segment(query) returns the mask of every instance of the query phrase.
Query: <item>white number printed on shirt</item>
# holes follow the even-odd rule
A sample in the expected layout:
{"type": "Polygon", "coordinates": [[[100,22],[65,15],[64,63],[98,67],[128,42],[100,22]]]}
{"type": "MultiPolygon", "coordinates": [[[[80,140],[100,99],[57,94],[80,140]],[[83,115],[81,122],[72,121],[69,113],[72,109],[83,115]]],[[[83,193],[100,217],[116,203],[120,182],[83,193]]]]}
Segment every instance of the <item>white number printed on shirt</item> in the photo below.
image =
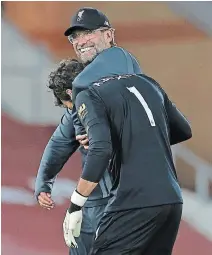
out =
{"type": "Polygon", "coordinates": [[[127,86],[127,88],[129,91],[135,95],[142,105],[147,115],[150,122],[151,126],[156,126],[153,116],[153,115],[148,105],[143,97],[139,91],[133,86],[133,87],[128,88],[127,86]]]}

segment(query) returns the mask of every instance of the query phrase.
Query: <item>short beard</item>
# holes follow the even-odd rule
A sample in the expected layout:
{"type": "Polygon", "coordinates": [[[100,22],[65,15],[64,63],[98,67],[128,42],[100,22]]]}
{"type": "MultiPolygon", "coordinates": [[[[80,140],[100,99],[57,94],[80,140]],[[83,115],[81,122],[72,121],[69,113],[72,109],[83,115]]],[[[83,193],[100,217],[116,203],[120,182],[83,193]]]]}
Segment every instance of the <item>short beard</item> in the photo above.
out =
{"type": "Polygon", "coordinates": [[[98,53],[95,55],[90,59],[88,59],[84,61],[84,60],[80,58],[82,63],[86,66],[92,62],[98,55],[100,53],[98,53]]]}
{"type": "Polygon", "coordinates": [[[96,55],[93,56],[92,59],[84,61],[81,59],[81,62],[86,66],[92,62],[99,54],[105,50],[105,48],[101,49],[102,50],[97,49],[96,53],[97,51],[96,55]]]}

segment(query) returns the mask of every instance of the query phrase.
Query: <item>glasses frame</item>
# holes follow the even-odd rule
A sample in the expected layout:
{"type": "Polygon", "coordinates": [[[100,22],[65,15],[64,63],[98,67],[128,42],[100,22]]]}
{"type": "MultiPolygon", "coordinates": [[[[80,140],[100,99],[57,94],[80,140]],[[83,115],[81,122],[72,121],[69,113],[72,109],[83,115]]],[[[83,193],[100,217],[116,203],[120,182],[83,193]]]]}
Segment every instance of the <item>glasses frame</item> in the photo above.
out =
{"type": "MultiPolygon", "coordinates": [[[[84,31],[90,31],[90,34],[86,34],[83,36],[89,36],[98,31],[106,31],[112,28],[106,27],[101,27],[103,28],[99,28],[94,30],[85,29],[84,31]]],[[[79,41],[79,39],[77,38],[72,38],[72,35],[70,35],[69,34],[68,39],[71,44],[75,44],[74,40],[75,41],[79,41]]],[[[77,37],[82,37],[83,35],[83,34],[79,36],[77,37]]]]}

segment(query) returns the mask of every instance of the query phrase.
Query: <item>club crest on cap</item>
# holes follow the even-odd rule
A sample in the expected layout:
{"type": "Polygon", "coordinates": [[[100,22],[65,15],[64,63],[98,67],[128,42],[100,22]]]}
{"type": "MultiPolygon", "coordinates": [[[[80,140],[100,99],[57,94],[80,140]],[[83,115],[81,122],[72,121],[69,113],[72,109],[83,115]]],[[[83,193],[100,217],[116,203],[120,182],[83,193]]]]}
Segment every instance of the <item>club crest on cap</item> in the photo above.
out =
{"type": "Polygon", "coordinates": [[[84,10],[83,10],[79,12],[78,11],[77,20],[78,21],[80,21],[82,18],[82,16],[84,12],[84,10]]]}
{"type": "Polygon", "coordinates": [[[109,26],[109,24],[107,20],[106,22],[105,20],[104,25],[109,26]]]}

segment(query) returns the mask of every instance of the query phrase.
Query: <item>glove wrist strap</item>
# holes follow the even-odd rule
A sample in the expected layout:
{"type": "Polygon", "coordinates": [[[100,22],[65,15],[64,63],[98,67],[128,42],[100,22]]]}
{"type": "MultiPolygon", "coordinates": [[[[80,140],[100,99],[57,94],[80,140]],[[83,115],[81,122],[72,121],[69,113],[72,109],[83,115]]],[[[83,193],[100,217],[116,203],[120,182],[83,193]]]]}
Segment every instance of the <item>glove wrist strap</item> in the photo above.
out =
{"type": "Polygon", "coordinates": [[[70,214],[74,212],[79,211],[83,208],[75,204],[71,203],[68,209],[68,211],[70,214]]]}

